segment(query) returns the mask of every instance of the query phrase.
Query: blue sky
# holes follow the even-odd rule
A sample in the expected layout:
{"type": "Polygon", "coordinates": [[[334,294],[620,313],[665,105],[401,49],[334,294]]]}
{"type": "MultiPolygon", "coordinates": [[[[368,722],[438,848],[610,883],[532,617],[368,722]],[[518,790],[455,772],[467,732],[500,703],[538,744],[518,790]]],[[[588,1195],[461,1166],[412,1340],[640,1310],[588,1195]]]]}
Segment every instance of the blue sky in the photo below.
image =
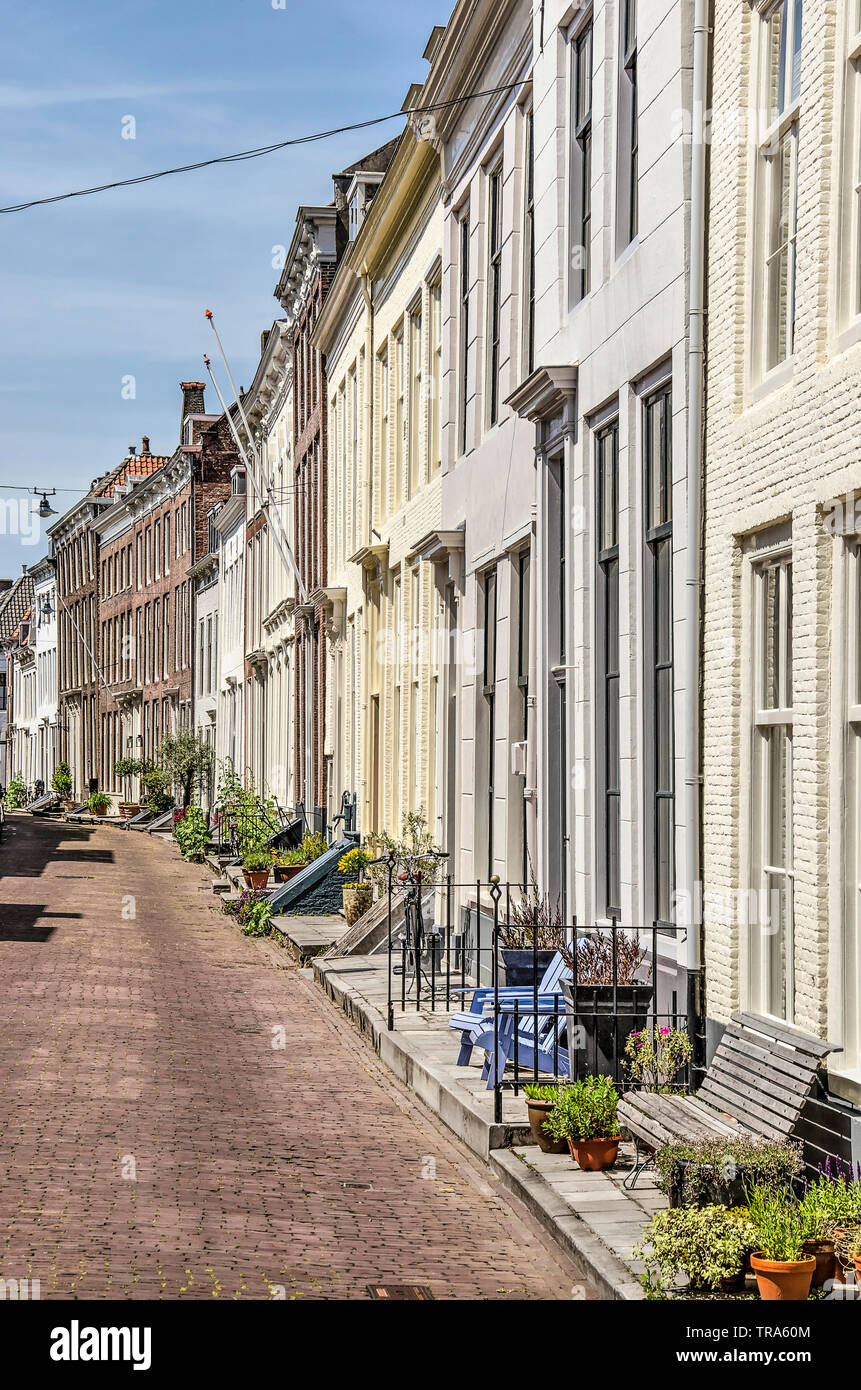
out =
{"type": "MultiPolygon", "coordinates": [[[[170,453],[177,443],[181,379],[205,379],[202,357],[214,344],[203,311],[213,309],[238,382],[248,386],[256,364],[260,333],[278,315],[272,247],[290,242],[298,204],[331,200],[331,175],[403,128],[395,122],[243,163],[176,176],[150,184],[0,217],[0,483],[83,489],[148,433],[153,451],[170,453]],[[135,399],[123,399],[122,383],[135,377],[135,399]]],[[[377,0],[371,5],[332,0],[325,6],[266,0],[95,0],[44,0],[38,5],[6,5],[0,54],[0,206],[128,177],[398,110],[411,82],[427,75],[422,53],[433,25],[448,20],[450,0],[377,0]],[[122,139],[123,119],[133,115],[136,139],[122,139]]],[[[46,550],[0,532],[0,574],[14,575],[46,550]]],[[[65,511],[76,495],[63,491],[53,504],[65,511]]],[[[210,386],[207,406],[218,408],[210,386]]]]}

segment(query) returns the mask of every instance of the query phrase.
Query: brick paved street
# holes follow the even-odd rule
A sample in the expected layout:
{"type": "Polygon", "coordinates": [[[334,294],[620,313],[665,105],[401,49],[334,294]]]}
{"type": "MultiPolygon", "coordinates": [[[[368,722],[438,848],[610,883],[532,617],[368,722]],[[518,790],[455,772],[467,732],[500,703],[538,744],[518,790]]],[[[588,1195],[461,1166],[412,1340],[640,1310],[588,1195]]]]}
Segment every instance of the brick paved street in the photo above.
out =
{"type": "Polygon", "coordinates": [[[366,1297],[367,1283],[387,1282],[428,1284],[438,1298],[570,1298],[578,1276],[528,1217],[515,1213],[476,1159],[388,1075],[374,1054],[304,978],[278,965],[273,945],[244,939],[210,893],[208,871],[183,864],[170,846],[111,828],[85,829],[11,816],[0,852],[0,1070],[0,1278],[39,1278],[42,1298],[268,1298],[323,1298],[366,1297]]]}

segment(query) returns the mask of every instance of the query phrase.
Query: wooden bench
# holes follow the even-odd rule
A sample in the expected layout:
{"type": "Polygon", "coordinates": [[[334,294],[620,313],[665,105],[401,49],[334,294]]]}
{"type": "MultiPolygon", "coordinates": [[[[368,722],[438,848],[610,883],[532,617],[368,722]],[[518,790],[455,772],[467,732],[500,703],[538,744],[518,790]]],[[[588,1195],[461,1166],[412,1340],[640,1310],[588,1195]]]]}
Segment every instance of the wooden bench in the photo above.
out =
{"type": "Polygon", "coordinates": [[[792,1137],[805,1104],[820,1081],[823,1061],[830,1052],[841,1050],[837,1045],[818,1039],[784,1023],[744,1012],[732,1016],[696,1097],[630,1090],[620,1101],[618,1111],[620,1123],[629,1129],[636,1142],[638,1162],[626,1185],[632,1186],[656,1149],[668,1143],[740,1136],[782,1141],[792,1137]],[[649,1151],[649,1157],[640,1162],[641,1147],[649,1151]]]}

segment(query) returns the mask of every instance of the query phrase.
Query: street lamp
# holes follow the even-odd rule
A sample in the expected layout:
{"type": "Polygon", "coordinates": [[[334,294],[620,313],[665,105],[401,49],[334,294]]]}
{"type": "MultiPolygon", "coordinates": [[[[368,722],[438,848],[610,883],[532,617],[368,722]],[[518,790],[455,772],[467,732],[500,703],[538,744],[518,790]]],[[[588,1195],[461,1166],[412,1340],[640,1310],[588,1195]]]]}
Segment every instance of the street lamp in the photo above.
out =
{"type": "Polygon", "coordinates": [[[57,513],[51,506],[48,501],[48,495],[56,496],[56,489],[44,489],[36,487],[32,490],[34,495],[41,497],[38,513],[40,518],[45,519],[57,513]]]}

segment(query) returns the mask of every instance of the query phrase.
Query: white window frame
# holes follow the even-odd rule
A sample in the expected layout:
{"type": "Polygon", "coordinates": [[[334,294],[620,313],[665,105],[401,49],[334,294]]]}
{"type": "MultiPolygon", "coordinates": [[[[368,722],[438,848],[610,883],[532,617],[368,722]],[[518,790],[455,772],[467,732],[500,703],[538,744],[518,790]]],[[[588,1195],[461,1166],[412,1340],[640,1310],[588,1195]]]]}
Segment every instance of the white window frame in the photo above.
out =
{"type": "Polygon", "coordinates": [[[757,73],[757,142],[754,187],[754,266],[751,317],[753,386],[764,383],[791,363],[795,347],[795,301],[798,217],[798,158],[800,111],[800,95],[794,91],[793,44],[797,9],[802,0],[772,0],[760,4],[756,59],[757,73]],[[781,10],[784,15],[784,31],[787,36],[787,56],[781,89],[777,95],[777,110],[771,111],[769,87],[768,39],[771,23],[781,10]],[[788,194],[789,220],[785,234],[773,248],[768,235],[773,225],[774,202],[777,191],[775,169],[788,142],[788,194]],[[779,355],[778,341],[768,305],[770,277],[776,260],[786,250],[786,290],[781,305],[783,352],[779,355]]]}
{"type": "Polygon", "coordinates": [[[844,0],[844,32],[845,56],[840,191],[840,283],[839,328],[843,330],[861,321],[861,0],[844,0]]]}
{"type": "Polygon", "coordinates": [[[861,1064],[861,806],[858,801],[861,794],[861,540],[856,536],[847,541],[845,554],[846,598],[846,682],[844,698],[845,722],[845,753],[843,817],[846,830],[845,851],[842,857],[844,867],[841,977],[842,981],[843,1053],[839,1060],[839,1069],[857,1072],[861,1064]]]}
{"type": "Polygon", "coordinates": [[[749,997],[755,1011],[792,1023],[794,1019],[795,990],[794,947],[793,733],[794,711],[791,701],[792,683],[791,658],[792,618],[787,606],[787,575],[792,592],[792,550],[784,548],[755,559],[752,565],[751,777],[750,782],[751,910],[748,915],[750,950],[749,997]],[[786,730],[785,802],[784,806],[785,864],[773,864],[766,858],[771,807],[770,782],[772,748],[768,738],[772,729],[786,730]],[[768,704],[764,680],[767,629],[765,621],[766,575],[777,568],[781,575],[778,597],[778,703],[768,704]],[[775,1009],[770,974],[773,966],[772,895],[775,879],[782,880],[786,901],[783,992],[785,997],[785,1010],[775,1009]]]}

